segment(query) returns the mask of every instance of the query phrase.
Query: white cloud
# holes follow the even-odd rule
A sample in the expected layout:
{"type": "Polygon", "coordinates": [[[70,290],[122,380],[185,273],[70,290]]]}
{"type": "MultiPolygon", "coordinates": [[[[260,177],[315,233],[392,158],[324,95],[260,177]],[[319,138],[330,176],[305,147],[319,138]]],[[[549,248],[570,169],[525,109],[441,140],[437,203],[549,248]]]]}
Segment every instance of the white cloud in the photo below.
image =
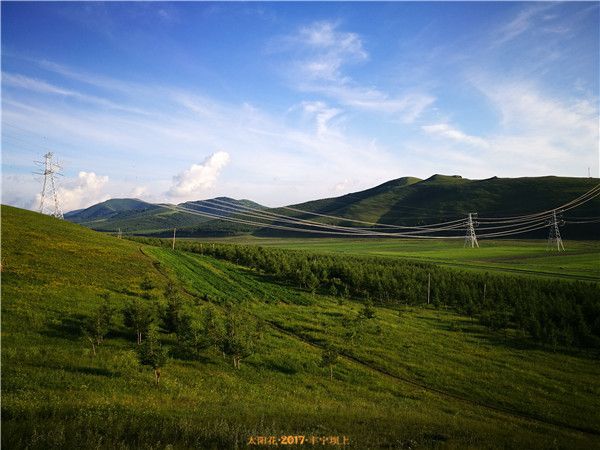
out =
{"type": "Polygon", "coordinates": [[[514,141],[519,138],[527,140],[536,139],[538,145],[530,150],[541,154],[556,155],[563,154],[569,154],[573,157],[592,151],[597,151],[599,134],[598,125],[598,108],[593,102],[587,99],[572,99],[566,100],[544,95],[534,84],[521,82],[505,83],[495,82],[491,84],[482,86],[483,91],[493,103],[500,113],[504,137],[509,137],[514,141]]]}
{"type": "MultiPolygon", "coordinates": [[[[94,204],[108,200],[111,197],[104,191],[110,177],[106,176],[99,176],[92,172],[81,171],[76,179],[68,180],[61,185],[57,187],[57,191],[60,205],[64,212],[88,207],[94,204]]],[[[33,209],[37,208],[40,202],[42,194],[38,193],[33,203],[30,207],[33,209]]],[[[50,206],[53,201],[50,197],[45,200],[50,206]]]]}
{"type": "Polygon", "coordinates": [[[188,169],[182,172],[173,178],[173,184],[167,194],[168,196],[177,198],[194,199],[194,196],[202,195],[209,189],[213,187],[222,169],[228,164],[230,157],[228,153],[223,151],[219,151],[209,156],[200,164],[194,164],[188,169]]]}
{"type": "Polygon", "coordinates": [[[321,84],[320,85],[310,84],[301,84],[300,88],[307,91],[321,93],[340,102],[341,104],[362,110],[390,114],[398,114],[401,120],[405,123],[412,123],[421,116],[426,109],[434,103],[436,99],[431,95],[419,92],[406,93],[399,96],[392,96],[378,89],[356,85],[355,83],[347,82],[343,83],[321,84]]]}
{"type": "MultiPolygon", "coordinates": [[[[2,170],[1,204],[7,204],[26,209],[32,209],[36,210],[39,206],[39,202],[33,203],[36,193],[41,192],[42,183],[30,174],[26,175],[22,174],[7,173],[6,170],[2,170]]],[[[5,162],[4,154],[3,156],[3,162],[5,162]]]]}
{"type": "Polygon", "coordinates": [[[324,102],[318,101],[306,101],[301,104],[304,111],[309,114],[314,116],[317,126],[317,134],[321,136],[329,132],[329,122],[342,112],[340,109],[328,107],[324,102]]]}
{"type": "Polygon", "coordinates": [[[2,83],[22,89],[38,92],[51,95],[58,95],[72,98],[99,106],[107,108],[125,111],[140,114],[144,113],[141,109],[126,107],[122,105],[103,98],[81,93],[76,91],[53,85],[44,81],[32,78],[19,74],[13,74],[2,72],[2,83]]]}
{"type": "Polygon", "coordinates": [[[321,94],[345,106],[360,110],[395,115],[404,123],[413,123],[436,100],[432,95],[422,92],[417,88],[405,92],[389,93],[377,87],[363,85],[344,72],[344,67],[352,64],[363,63],[369,59],[369,53],[365,50],[361,36],[356,33],[339,30],[339,24],[325,21],[320,21],[303,27],[285,39],[280,49],[291,54],[292,63],[286,60],[286,67],[296,88],[302,91],[321,94]]]}
{"type": "Polygon", "coordinates": [[[496,38],[494,44],[496,46],[502,45],[517,38],[531,29],[538,20],[552,20],[555,16],[543,14],[548,10],[556,6],[554,3],[542,3],[522,9],[512,20],[504,24],[495,32],[496,38]]]}
{"type": "Polygon", "coordinates": [[[426,125],[421,127],[426,133],[456,142],[478,147],[488,147],[489,145],[485,140],[479,137],[468,135],[456,128],[446,123],[440,123],[438,124],[426,125]]]}
{"type": "Polygon", "coordinates": [[[340,68],[345,64],[367,60],[369,54],[364,50],[361,38],[355,33],[339,31],[336,23],[322,21],[300,28],[299,33],[291,39],[302,45],[302,53],[309,53],[302,57],[299,64],[304,74],[312,78],[333,80],[340,78],[340,68]]]}
{"type": "MultiPolygon", "coordinates": [[[[485,162],[498,174],[510,174],[510,176],[538,176],[552,174],[560,174],[566,176],[585,176],[588,165],[596,171],[598,167],[599,113],[597,105],[589,99],[572,97],[562,98],[543,91],[534,83],[527,81],[480,77],[471,79],[499,115],[497,129],[482,137],[487,144],[485,162]]],[[[437,132],[445,131],[440,128],[437,132]]]]}
{"type": "Polygon", "coordinates": [[[345,178],[347,179],[345,179],[339,182],[334,185],[332,191],[336,194],[340,194],[345,192],[349,192],[347,191],[361,184],[357,181],[359,180],[345,178]]]}
{"type": "Polygon", "coordinates": [[[148,190],[146,186],[137,186],[131,190],[128,196],[129,197],[138,199],[148,194],[148,190]]]}

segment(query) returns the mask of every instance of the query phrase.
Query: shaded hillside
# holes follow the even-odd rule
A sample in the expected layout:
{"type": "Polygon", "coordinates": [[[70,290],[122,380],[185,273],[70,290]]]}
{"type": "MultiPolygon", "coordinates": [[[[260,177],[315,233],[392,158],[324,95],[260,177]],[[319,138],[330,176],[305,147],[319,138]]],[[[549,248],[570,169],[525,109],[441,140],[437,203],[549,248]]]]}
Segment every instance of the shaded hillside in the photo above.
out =
{"type": "MultiPolygon", "coordinates": [[[[551,209],[572,200],[597,185],[599,179],[554,177],[522,178],[493,178],[482,180],[471,180],[455,176],[435,175],[427,179],[400,183],[389,182],[372,189],[330,199],[318,200],[292,206],[297,209],[324,214],[346,217],[353,219],[400,225],[418,225],[461,218],[470,212],[476,212],[482,217],[516,216],[551,209]]],[[[600,199],[596,199],[568,215],[597,215],[600,210],[600,199]]],[[[408,179],[402,178],[394,181],[403,181],[408,179]]]]}

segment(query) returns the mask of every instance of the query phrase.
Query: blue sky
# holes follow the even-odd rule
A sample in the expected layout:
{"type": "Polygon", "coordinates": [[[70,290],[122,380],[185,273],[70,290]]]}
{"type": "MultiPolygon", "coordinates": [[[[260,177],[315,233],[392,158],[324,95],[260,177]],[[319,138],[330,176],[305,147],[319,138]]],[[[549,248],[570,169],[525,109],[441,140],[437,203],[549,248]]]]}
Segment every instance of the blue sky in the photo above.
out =
{"type": "Polygon", "coordinates": [[[34,209],[41,181],[32,175],[33,164],[45,151],[54,151],[64,168],[60,191],[65,210],[80,208],[111,197],[136,197],[151,201],[179,202],[225,195],[275,206],[357,191],[402,176],[428,177],[438,172],[473,178],[555,175],[585,177],[590,166],[593,176],[599,176],[599,3],[421,3],[20,3],[2,2],[2,202],[34,209]]]}

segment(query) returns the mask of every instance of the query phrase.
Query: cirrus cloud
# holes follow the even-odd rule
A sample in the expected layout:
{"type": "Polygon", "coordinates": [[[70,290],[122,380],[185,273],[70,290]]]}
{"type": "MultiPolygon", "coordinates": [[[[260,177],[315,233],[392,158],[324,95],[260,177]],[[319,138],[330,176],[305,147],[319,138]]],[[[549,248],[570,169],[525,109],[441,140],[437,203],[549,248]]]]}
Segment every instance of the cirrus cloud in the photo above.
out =
{"type": "Polygon", "coordinates": [[[437,124],[427,125],[421,127],[426,133],[456,142],[479,147],[489,147],[488,142],[479,137],[469,135],[454,127],[446,123],[441,123],[437,124]]]}

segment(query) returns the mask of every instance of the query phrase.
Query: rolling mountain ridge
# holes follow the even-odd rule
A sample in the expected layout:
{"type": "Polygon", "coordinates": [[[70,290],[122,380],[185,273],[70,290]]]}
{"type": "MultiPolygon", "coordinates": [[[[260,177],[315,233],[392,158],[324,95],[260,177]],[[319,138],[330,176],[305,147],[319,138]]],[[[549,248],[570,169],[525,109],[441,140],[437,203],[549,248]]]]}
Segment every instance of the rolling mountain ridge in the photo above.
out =
{"type": "MultiPolygon", "coordinates": [[[[203,201],[187,202],[179,206],[207,213],[254,222],[259,220],[244,214],[261,211],[330,224],[345,226],[359,226],[349,219],[377,223],[408,226],[429,224],[464,218],[469,213],[478,213],[479,217],[495,218],[525,215],[554,209],[573,200],[598,185],[599,179],[560,177],[491,178],[482,180],[470,180],[457,176],[435,175],[424,180],[412,177],[398,178],[369,189],[337,197],[315,200],[280,208],[267,208],[247,200],[235,200],[224,197],[203,201]],[[235,205],[244,206],[235,214],[235,205]],[[336,217],[316,216],[310,213],[336,217]]],[[[290,233],[247,224],[209,218],[183,212],[178,212],[137,200],[112,200],[66,215],[65,219],[102,231],[115,231],[119,228],[130,233],[162,235],[176,226],[180,235],[197,236],[217,236],[250,233],[261,235],[281,235],[290,233]]],[[[600,216],[600,196],[564,214],[566,220],[600,216]]],[[[600,238],[598,223],[572,225],[567,223],[564,227],[578,238],[600,238]]],[[[546,231],[538,235],[526,237],[542,237],[546,231]]],[[[271,223],[282,225],[278,220],[271,223]]]]}

